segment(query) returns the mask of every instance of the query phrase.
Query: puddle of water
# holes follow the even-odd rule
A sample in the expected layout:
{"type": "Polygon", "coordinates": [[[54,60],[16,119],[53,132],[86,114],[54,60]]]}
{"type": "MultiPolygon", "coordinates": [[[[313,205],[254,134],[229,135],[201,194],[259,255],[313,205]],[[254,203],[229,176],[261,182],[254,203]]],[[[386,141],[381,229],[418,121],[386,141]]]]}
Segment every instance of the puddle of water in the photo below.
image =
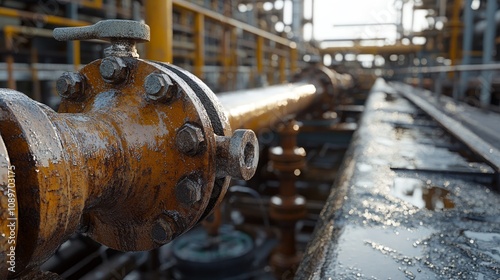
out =
{"type": "Polygon", "coordinates": [[[500,234],[498,233],[479,232],[467,230],[462,233],[468,240],[467,246],[470,246],[470,251],[476,251],[481,254],[486,255],[498,263],[500,263],[500,234]]]}
{"type": "Polygon", "coordinates": [[[427,184],[418,179],[395,177],[392,190],[392,194],[399,198],[404,200],[420,208],[425,208],[429,210],[441,210],[454,208],[455,206],[454,202],[449,197],[449,191],[445,189],[427,184]]]}
{"type": "Polygon", "coordinates": [[[337,251],[337,261],[339,270],[344,272],[340,275],[355,271],[363,275],[362,279],[404,279],[408,275],[423,277],[428,280],[433,274],[419,261],[424,258],[423,249],[419,244],[433,234],[434,230],[424,227],[409,231],[403,228],[394,229],[376,227],[374,228],[367,228],[349,225],[345,227],[339,240],[337,251]]]}
{"type": "Polygon", "coordinates": [[[361,172],[368,172],[372,170],[372,166],[368,164],[362,163],[358,163],[357,165],[357,169],[361,172]]]}

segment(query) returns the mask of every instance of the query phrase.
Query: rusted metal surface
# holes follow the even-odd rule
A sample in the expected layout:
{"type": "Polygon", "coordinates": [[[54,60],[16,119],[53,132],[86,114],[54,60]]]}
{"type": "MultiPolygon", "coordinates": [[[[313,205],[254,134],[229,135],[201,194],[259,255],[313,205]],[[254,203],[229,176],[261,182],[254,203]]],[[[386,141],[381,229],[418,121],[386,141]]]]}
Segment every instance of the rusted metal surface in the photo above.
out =
{"type": "Polygon", "coordinates": [[[278,176],[280,183],[279,190],[279,194],[271,198],[270,207],[270,217],[277,222],[281,235],[279,244],[271,257],[270,263],[273,268],[275,274],[279,279],[286,273],[293,275],[294,272],[301,259],[301,254],[296,250],[295,229],[296,222],[306,216],[306,212],[305,198],[297,194],[295,185],[296,179],[305,165],[305,158],[306,154],[304,149],[296,146],[296,141],[299,129],[299,125],[294,121],[288,121],[280,127],[279,133],[281,146],[272,148],[269,153],[270,163],[274,171],[278,176]]]}
{"type": "MultiPolygon", "coordinates": [[[[0,129],[6,148],[19,176],[18,182],[19,232],[16,250],[16,271],[8,276],[14,277],[35,269],[44,261],[73,233],[78,230],[107,246],[122,251],[150,250],[167,243],[192,227],[209,214],[222,199],[227,189],[231,175],[248,180],[255,172],[258,159],[258,144],[254,132],[238,129],[233,135],[226,116],[215,96],[203,83],[191,74],[177,67],[140,60],[130,56],[118,54],[90,63],[78,72],[64,74],[57,83],[57,88],[63,98],[58,113],[47,107],[33,101],[20,92],[9,90],[0,90],[0,129]],[[222,160],[232,164],[220,164],[222,160]]],[[[137,36],[119,41],[134,41],[137,36]]],[[[0,271],[5,271],[5,261],[0,266],[0,271]]],[[[113,38],[120,35],[105,35],[113,38]]]]}
{"type": "Polygon", "coordinates": [[[498,252],[500,226],[499,213],[500,195],[492,189],[495,171],[480,159],[464,157],[472,151],[461,145],[434,120],[391,87],[378,80],[370,95],[362,120],[344,160],[342,170],[333,187],[296,275],[297,279],[497,279],[499,272],[500,256],[498,252]]]}

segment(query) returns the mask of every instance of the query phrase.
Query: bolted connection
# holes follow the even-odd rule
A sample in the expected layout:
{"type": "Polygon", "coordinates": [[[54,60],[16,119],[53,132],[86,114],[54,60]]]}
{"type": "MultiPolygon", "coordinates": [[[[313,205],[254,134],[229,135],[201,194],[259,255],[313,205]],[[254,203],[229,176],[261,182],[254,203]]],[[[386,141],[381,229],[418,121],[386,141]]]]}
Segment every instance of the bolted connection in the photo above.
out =
{"type": "Polygon", "coordinates": [[[176,147],[183,153],[189,155],[196,155],[200,151],[201,145],[204,141],[203,131],[198,127],[188,123],[186,123],[181,127],[177,133],[176,138],[176,147]]]}
{"type": "Polygon", "coordinates": [[[193,180],[188,178],[183,179],[177,183],[175,190],[176,198],[182,203],[186,205],[191,205],[201,200],[201,188],[200,184],[199,184],[193,180]]]}
{"type": "Polygon", "coordinates": [[[59,94],[62,98],[75,99],[79,97],[83,91],[84,77],[78,73],[65,72],[56,82],[56,88],[59,94]]]}
{"type": "Polygon", "coordinates": [[[221,136],[216,136],[217,146],[217,178],[228,176],[238,179],[249,180],[256,172],[259,156],[259,149],[257,137],[252,130],[242,129],[236,129],[231,137],[221,136]]]}
{"type": "Polygon", "coordinates": [[[148,99],[156,101],[160,101],[169,102],[175,97],[176,93],[176,87],[172,81],[168,76],[164,74],[152,73],[145,78],[144,88],[147,95],[148,99]]]}
{"type": "Polygon", "coordinates": [[[100,68],[100,73],[104,80],[109,83],[115,83],[113,84],[119,83],[125,80],[127,76],[127,67],[125,63],[122,58],[116,57],[106,57],[101,62],[100,68]]]}
{"type": "Polygon", "coordinates": [[[174,232],[171,227],[170,223],[166,220],[164,218],[160,217],[153,226],[151,234],[151,239],[152,237],[153,241],[159,244],[165,244],[169,242],[172,238],[174,234],[174,232]]]}

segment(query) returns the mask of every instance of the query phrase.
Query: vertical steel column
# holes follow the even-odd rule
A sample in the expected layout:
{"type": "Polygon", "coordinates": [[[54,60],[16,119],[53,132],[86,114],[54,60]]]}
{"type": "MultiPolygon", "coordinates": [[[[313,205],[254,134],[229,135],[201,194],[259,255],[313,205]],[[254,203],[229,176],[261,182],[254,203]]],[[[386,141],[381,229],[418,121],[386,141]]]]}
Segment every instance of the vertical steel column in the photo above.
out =
{"type": "Polygon", "coordinates": [[[232,27],[231,28],[231,32],[229,45],[230,47],[230,57],[231,57],[229,65],[232,74],[234,78],[230,81],[232,81],[231,87],[233,90],[236,89],[241,78],[238,71],[238,32],[236,28],[232,27]]]}
{"type": "MultiPolygon", "coordinates": [[[[483,55],[482,60],[483,64],[487,64],[493,62],[493,50],[495,46],[496,27],[495,16],[498,7],[497,0],[487,0],[486,17],[487,27],[485,30],[483,40],[483,55]]],[[[491,97],[491,86],[493,71],[489,70],[483,70],[481,74],[481,89],[480,102],[481,106],[485,106],[489,105],[491,97]]]]}
{"type": "Polygon", "coordinates": [[[460,30],[462,24],[460,21],[460,11],[462,6],[463,0],[454,0],[452,16],[451,23],[450,21],[449,25],[451,28],[450,48],[449,52],[452,65],[455,65],[458,55],[458,48],[459,50],[458,42],[460,30]]]}
{"type": "Polygon", "coordinates": [[[423,78],[422,68],[423,68],[421,63],[422,61],[422,51],[419,51],[417,54],[417,58],[419,62],[419,69],[417,77],[418,81],[418,86],[419,88],[423,88],[423,82],[424,76],[423,78]]]}
{"type": "Polygon", "coordinates": [[[205,56],[204,45],[205,44],[204,39],[205,35],[204,30],[205,30],[204,25],[204,15],[200,13],[195,13],[194,26],[194,41],[195,45],[194,68],[194,74],[201,79],[203,76],[203,68],[205,63],[204,54],[205,56]]]}
{"type": "Polygon", "coordinates": [[[151,34],[151,40],[146,46],[146,59],[167,62],[173,62],[173,29],[172,12],[173,8],[172,4],[172,0],[163,0],[159,1],[155,0],[145,0],[145,9],[146,23],[150,26],[151,34]]]}
{"type": "Polygon", "coordinates": [[[257,73],[255,79],[257,82],[257,86],[261,87],[265,85],[266,83],[264,73],[264,38],[258,35],[254,35],[257,36],[256,49],[256,53],[257,73]]]}
{"type": "Polygon", "coordinates": [[[298,51],[296,46],[290,46],[290,76],[293,76],[298,69],[297,63],[298,61],[298,51]]]}
{"type": "MultiPolygon", "coordinates": [[[[471,6],[473,0],[465,0],[463,18],[464,16],[464,24],[463,43],[462,50],[463,48],[462,65],[467,65],[471,64],[471,56],[472,46],[474,27],[474,12],[471,6]]],[[[463,99],[465,95],[468,86],[469,72],[464,70],[460,75],[460,84],[458,92],[458,99],[463,99]]]]}
{"type": "Polygon", "coordinates": [[[14,33],[11,27],[4,27],[4,35],[7,52],[6,60],[7,64],[7,87],[11,89],[16,89],[16,84],[14,76],[14,68],[13,46],[13,39],[14,33]]]}
{"type": "Polygon", "coordinates": [[[256,53],[257,72],[259,76],[263,74],[264,69],[263,65],[264,61],[264,38],[260,36],[256,35],[254,36],[257,36],[256,53]]]}
{"type": "Polygon", "coordinates": [[[304,7],[304,0],[293,0],[292,5],[292,30],[294,37],[298,42],[302,41],[303,35],[303,29],[304,7]]]}
{"type": "Polygon", "coordinates": [[[442,94],[442,83],[446,78],[446,72],[443,71],[438,73],[438,76],[435,82],[435,92],[437,95],[438,100],[439,100],[442,94]]]}
{"type": "MultiPolygon", "coordinates": [[[[74,66],[74,70],[78,72],[80,63],[81,65],[80,54],[80,41],[69,41],[65,44],[67,44],[67,63],[72,63],[74,66]]],[[[66,16],[72,20],[76,20],[78,17],[78,7],[77,3],[71,2],[67,4],[66,16]]]]}
{"type": "MultiPolygon", "coordinates": [[[[77,18],[78,9],[78,5],[73,2],[71,2],[66,5],[66,17],[67,17],[73,20],[77,18]]],[[[73,52],[74,42],[70,41],[66,43],[67,47],[66,58],[68,64],[70,63],[74,63],[74,50],[73,52]]]]}
{"type": "Polygon", "coordinates": [[[231,30],[228,26],[223,26],[223,31],[221,43],[221,52],[219,58],[222,70],[218,78],[219,84],[223,86],[218,90],[223,91],[229,91],[228,85],[229,77],[229,67],[231,58],[230,53],[231,47],[231,43],[230,36],[231,30]]]}
{"type": "Polygon", "coordinates": [[[280,83],[284,83],[287,81],[286,74],[286,58],[284,55],[280,55],[279,58],[279,81],[280,83]]]}

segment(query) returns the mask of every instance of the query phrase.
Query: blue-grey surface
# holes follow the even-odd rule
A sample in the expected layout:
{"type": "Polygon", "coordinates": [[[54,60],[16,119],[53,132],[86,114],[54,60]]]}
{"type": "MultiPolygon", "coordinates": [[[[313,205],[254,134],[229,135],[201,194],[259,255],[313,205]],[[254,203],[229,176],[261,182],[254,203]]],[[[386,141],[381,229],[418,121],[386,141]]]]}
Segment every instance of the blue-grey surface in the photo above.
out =
{"type": "Polygon", "coordinates": [[[306,249],[305,256],[296,275],[296,279],[500,279],[500,195],[489,188],[493,175],[492,169],[485,164],[463,156],[459,153],[464,147],[452,138],[408,101],[400,96],[382,81],[378,81],[367,102],[366,109],[343,165],[341,173],[323,210],[312,240],[306,249]]]}

